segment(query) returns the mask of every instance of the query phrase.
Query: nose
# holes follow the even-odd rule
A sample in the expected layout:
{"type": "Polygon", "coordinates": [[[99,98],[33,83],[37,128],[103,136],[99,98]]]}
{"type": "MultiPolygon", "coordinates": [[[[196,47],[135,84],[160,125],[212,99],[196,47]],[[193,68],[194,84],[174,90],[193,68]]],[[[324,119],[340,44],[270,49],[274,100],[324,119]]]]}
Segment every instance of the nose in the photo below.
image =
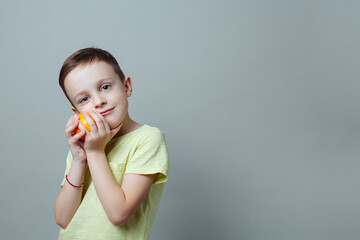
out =
{"type": "Polygon", "coordinates": [[[102,106],[106,104],[107,102],[105,98],[100,94],[97,95],[93,97],[94,101],[95,108],[101,107],[102,106]]]}

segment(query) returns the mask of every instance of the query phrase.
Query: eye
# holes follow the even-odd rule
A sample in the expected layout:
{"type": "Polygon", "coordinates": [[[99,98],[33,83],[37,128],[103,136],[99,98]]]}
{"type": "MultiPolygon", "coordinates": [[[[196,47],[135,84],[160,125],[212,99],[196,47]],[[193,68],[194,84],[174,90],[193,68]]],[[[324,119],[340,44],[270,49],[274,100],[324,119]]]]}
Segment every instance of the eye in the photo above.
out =
{"type": "Polygon", "coordinates": [[[81,98],[79,102],[82,103],[88,100],[88,97],[85,97],[81,98]]]}
{"type": "Polygon", "coordinates": [[[102,90],[106,90],[110,89],[111,85],[110,87],[110,84],[105,84],[104,85],[103,84],[101,88],[102,90]]]}

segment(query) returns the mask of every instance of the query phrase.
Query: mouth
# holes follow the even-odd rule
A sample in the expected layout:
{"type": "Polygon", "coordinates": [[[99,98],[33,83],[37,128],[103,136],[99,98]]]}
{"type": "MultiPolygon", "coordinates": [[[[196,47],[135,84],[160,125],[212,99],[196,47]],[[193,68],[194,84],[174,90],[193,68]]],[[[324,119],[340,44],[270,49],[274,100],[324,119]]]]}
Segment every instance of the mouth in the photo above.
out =
{"type": "Polygon", "coordinates": [[[109,114],[113,111],[114,108],[113,108],[106,110],[102,112],[99,113],[103,116],[105,116],[109,114]]]}

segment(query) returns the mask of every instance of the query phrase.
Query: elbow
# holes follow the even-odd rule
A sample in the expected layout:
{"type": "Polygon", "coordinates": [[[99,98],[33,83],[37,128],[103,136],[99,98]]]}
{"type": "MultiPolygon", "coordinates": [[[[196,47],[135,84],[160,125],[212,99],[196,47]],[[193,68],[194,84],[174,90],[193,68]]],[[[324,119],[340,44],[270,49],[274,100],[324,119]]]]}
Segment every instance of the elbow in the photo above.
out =
{"type": "Polygon", "coordinates": [[[66,217],[61,214],[60,213],[56,208],[55,206],[54,217],[55,217],[55,221],[61,228],[66,229],[66,228],[69,224],[71,219],[70,220],[66,218],[66,217]]]}
{"type": "Polygon", "coordinates": [[[114,215],[110,217],[109,218],[110,222],[115,226],[121,226],[125,224],[129,219],[132,216],[130,216],[126,214],[117,214],[119,215],[114,215]]]}
{"type": "Polygon", "coordinates": [[[69,222],[63,220],[58,218],[55,218],[56,223],[63,229],[66,229],[67,225],[68,227],[69,222]]]}
{"type": "Polygon", "coordinates": [[[118,221],[111,221],[111,222],[113,225],[118,227],[119,226],[125,225],[124,224],[128,221],[126,220],[122,220],[118,221]]]}
{"type": "Polygon", "coordinates": [[[66,229],[66,228],[69,224],[71,220],[71,217],[70,219],[65,216],[61,214],[60,213],[60,212],[55,209],[54,216],[55,217],[55,221],[62,229],[66,229]]]}

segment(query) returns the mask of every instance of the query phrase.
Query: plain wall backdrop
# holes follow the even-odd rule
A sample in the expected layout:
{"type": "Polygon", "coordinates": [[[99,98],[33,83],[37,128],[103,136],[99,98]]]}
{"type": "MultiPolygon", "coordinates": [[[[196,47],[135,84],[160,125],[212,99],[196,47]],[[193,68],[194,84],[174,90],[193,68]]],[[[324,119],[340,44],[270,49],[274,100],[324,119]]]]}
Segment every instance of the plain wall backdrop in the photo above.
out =
{"type": "Polygon", "coordinates": [[[358,107],[360,96],[360,29],[360,3],[356,1],[303,1],[299,0],[255,1],[109,1],[19,1],[1,0],[0,5],[0,61],[1,99],[0,239],[57,239],[59,228],[54,221],[53,205],[60,188],[68,149],[64,131],[67,120],[71,114],[70,106],[58,85],[58,74],[65,59],[77,49],[93,46],[108,50],[116,57],[125,74],[133,77],[134,91],[129,101],[129,114],[135,121],[157,127],[165,133],[170,159],[170,174],[151,235],[153,240],[214,239],[273,240],[315,239],[319,240],[360,239],[360,160],[360,114],[358,107]]]}

